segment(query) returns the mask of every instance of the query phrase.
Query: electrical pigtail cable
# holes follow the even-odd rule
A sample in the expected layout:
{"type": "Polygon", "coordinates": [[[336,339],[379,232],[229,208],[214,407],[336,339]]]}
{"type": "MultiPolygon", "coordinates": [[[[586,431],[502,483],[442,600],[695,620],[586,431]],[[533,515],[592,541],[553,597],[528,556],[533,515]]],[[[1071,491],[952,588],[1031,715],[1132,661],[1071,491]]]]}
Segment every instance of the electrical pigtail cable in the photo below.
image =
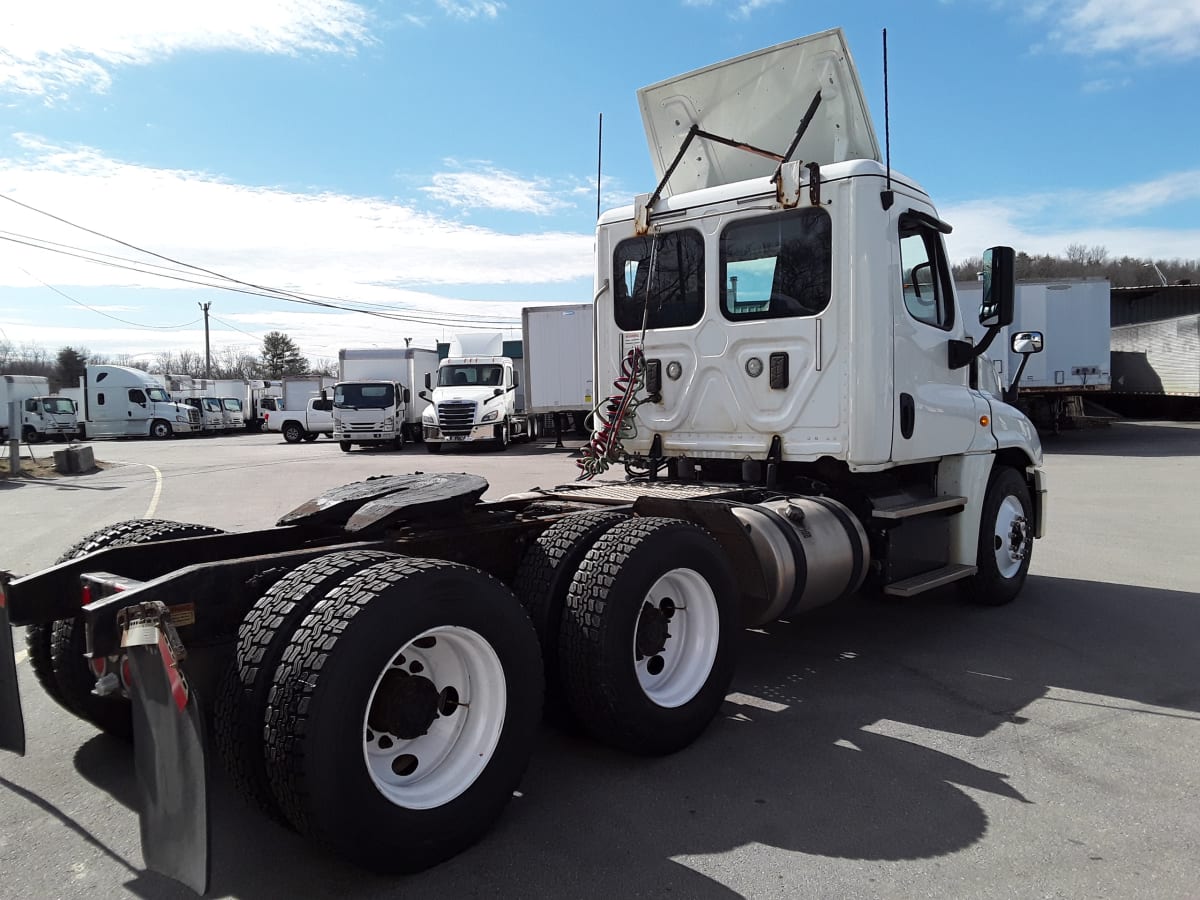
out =
{"type": "Polygon", "coordinates": [[[658,234],[652,238],[648,275],[644,287],[642,326],[638,344],[629,350],[622,362],[620,375],[614,382],[614,392],[594,409],[593,414],[598,425],[576,464],[581,471],[577,480],[589,480],[606,471],[615,462],[621,462],[625,458],[624,441],[637,437],[636,408],[642,401],[637,396],[645,387],[645,358],[643,349],[648,323],[650,295],[654,284],[655,267],[658,245],[658,234]]]}

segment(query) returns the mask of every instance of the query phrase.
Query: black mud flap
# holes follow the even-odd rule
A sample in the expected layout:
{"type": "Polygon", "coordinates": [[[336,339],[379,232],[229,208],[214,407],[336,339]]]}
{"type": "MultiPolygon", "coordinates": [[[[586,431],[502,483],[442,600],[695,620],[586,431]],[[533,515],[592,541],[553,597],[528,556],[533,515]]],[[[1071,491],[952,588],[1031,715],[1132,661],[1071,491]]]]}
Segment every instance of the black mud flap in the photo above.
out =
{"type": "Polygon", "coordinates": [[[25,734],[17,678],[13,635],[4,598],[3,573],[0,573],[0,749],[7,750],[23,756],[25,752],[25,734]]]}
{"type": "Polygon", "coordinates": [[[186,656],[163,603],[149,602],[121,611],[122,638],[131,668],[135,763],[140,795],[140,826],[143,857],[148,868],[181,882],[199,894],[206,892],[209,879],[209,851],[210,841],[205,738],[199,701],[178,664],[186,656]]]}

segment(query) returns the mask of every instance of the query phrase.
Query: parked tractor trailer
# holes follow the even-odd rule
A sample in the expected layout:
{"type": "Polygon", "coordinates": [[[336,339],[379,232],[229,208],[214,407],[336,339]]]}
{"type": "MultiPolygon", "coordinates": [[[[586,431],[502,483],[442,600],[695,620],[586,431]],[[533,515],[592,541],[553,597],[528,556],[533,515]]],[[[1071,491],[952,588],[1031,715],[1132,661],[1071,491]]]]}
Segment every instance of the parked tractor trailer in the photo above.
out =
{"type": "MultiPolygon", "coordinates": [[[[60,704],[106,731],[133,735],[146,864],[203,892],[208,879],[207,760],[219,756],[240,792],[269,814],[364,867],[381,872],[415,871],[455,855],[485,834],[521,783],[545,706],[595,740],[640,756],[677,753],[699,737],[718,713],[737,665],[738,630],[798,615],[861,590],[903,598],[954,583],[968,601],[995,606],[1015,599],[1027,578],[1035,539],[1045,533],[1047,490],[1038,435],[1022,412],[981,386],[981,355],[1013,318],[1013,253],[1005,247],[986,251],[980,307],[967,310],[956,295],[942,236],[951,230],[916,181],[884,165],[857,75],[841,31],[833,29],[644,88],[638,95],[659,185],[597,223],[594,304],[595,385],[607,385],[576,483],[485,501],[486,481],[471,474],[390,475],[327,491],[262,530],[226,534],[205,526],[144,519],[107,526],[65,551],[57,565],[5,583],[0,642],[11,639],[6,621],[25,626],[29,663],[60,704]],[[987,328],[974,344],[965,323],[976,316],[987,328]]],[[[0,646],[0,745],[25,750],[11,646],[0,646]]],[[[1009,346],[1032,355],[1044,335],[1023,331],[1009,346]]]]}

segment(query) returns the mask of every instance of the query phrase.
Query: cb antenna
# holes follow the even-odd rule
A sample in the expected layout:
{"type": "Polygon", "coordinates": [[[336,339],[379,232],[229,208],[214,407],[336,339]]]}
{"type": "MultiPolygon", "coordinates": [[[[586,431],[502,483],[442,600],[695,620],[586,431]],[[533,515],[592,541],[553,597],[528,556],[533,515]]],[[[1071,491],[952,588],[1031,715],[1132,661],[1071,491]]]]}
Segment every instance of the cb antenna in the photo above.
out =
{"type": "Polygon", "coordinates": [[[599,115],[598,134],[597,173],[596,210],[596,218],[599,219],[601,210],[601,180],[602,158],[603,120],[602,111],[599,115]]]}
{"type": "Polygon", "coordinates": [[[888,85],[888,64],[887,31],[885,27],[882,31],[883,51],[883,79],[884,83],[885,135],[886,183],[886,188],[881,194],[881,203],[884,210],[890,209],[894,202],[894,193],[891,186],[890,146],[890,119],[888,85]]]}

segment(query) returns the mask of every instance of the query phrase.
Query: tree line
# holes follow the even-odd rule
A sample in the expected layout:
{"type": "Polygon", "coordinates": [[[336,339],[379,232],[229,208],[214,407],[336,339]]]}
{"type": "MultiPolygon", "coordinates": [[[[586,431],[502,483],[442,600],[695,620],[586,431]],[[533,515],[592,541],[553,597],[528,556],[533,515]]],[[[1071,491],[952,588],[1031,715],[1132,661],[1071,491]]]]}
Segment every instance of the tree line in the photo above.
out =
{"type": "MultiPolygon", "coordinates": [[[[1107,277],[1113,287],[1126,287],[1167,284],[1200,284],[1200,260],[1155,260],[1131,256],[1111,257],[1105,247],[1071,244],[1064,255],[1016,253],[1015,274],[1018,281],[1040,281],[1067,278],[1098,278],[1107,277]]],[[[973,281],[982,269],[982,257],[971,257],[952,266],[955,281],[973,281]]]]}
{"type": "MultiPolygon", "coordinates": [[[[126,366],[157,374],[183,375],[198,378],[206,377],[205,353],[187,350],[162,352],[148,359],[142,355],[92,353],[88,348],[65,346],[53,355],[44,348],[33,344],[18,345],[0,336],[0,374],[41,376],[49,379],[52,391],[77,385],[88,364],[126,366]]],[[[336,364],[330,360],[309,360],[287,334],[275,331],[267,334],[258,355],[231,347],[221,348],[212,353],[208,377],[216,379],[277,379],[285,376],[309,374],[336,375],[336,364]]]]}

